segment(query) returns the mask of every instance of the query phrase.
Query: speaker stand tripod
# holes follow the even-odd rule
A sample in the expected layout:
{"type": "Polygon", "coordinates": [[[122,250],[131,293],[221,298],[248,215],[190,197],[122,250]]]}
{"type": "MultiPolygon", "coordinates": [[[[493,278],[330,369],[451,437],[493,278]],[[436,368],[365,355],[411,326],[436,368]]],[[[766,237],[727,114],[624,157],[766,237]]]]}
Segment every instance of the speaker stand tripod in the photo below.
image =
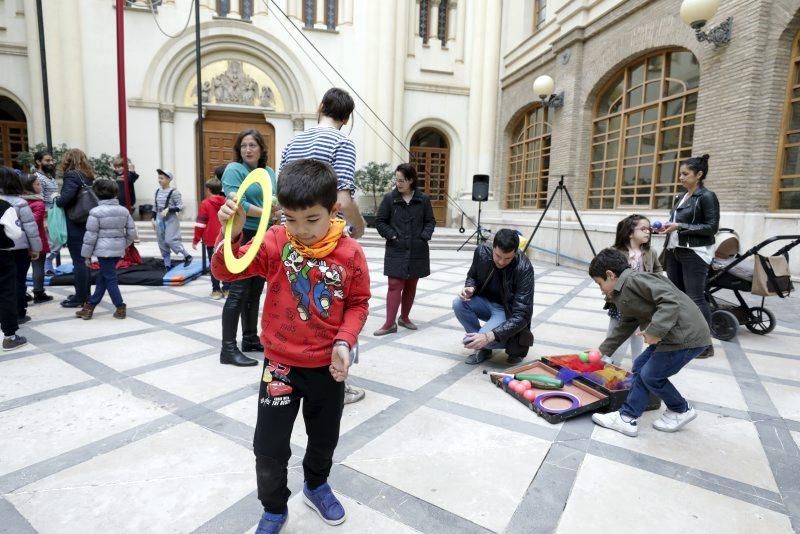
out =
{"type": "Polygon", "coordinates": [[[560,251],[562,222],[563,195],[565,194],[578,221],[588,244],[592,252],[593,256],[596,256],[596,252],[585,228],[571,196],[564,182],[564,175],[561,175],[560,179],[537,223],[529,237],[523,252],[525,254],[533,241],[533,238],[540,226],[546,214],[557,194],[559,194],[559,202],[557,226],[556,266],[560,266],[560,251]]]}
{"type": "Polygon", "coordinates": [[[479,200],[478,203],[478,213],[476,229],[461,245],[456,251],[461,251],[463,247],[469,243],[473,237],[476,237],[476,245],[480,245],[484,241],[488,239],[484,234],[484,232],[488,232],[491,230],[486,230],[482,228],[481,223],[481,209],[483,201],[479,200]]]}

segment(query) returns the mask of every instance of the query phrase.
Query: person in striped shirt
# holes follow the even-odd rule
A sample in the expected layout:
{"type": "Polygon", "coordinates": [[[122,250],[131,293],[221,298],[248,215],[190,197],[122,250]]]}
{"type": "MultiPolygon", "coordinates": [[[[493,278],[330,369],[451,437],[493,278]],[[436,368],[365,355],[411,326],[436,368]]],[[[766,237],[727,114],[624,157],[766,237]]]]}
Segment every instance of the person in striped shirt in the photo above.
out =
{"type": "MultiPolygon", "coordinates": [[[[285,164],[300,159],[312,159],[324,161],[332,166],[337,176],[337,200],[340,205],[339,217],[343,217],[351,225],[350,237],[357,239],[364,234],[366,223],[354,199],[355,191],[355,179],[356,151],[354,142],[341,132],[341,128],[348,123],[355,108],[355,103],[347,91],[339,88],[331,88],[324,94],[318,110],[319,117],[317,126],[308,129],[294,137],[283,150],[279,167],[279,173],[285,164]]],[[[345,384],[345,404],[357,402],[363,399],[365,395],[364,390],[345,384]]],[[[353,349],[357,355],[357,343],[353,349]]]]}
{"type": "Polygon", "coordinates": [[[355,106],[354,101],[347,91],[337,88],[331,88],[325,94],[319,107],[319,118],[317,126],[308,129],[294,137],[283,150],[278,171],[287,163],[301,159],[314,159],[329,163],[334,169],[337,175],[338,202],[341,204],[340,213],[352,226],[351,237],[358,239],[363,235],[366,224],[354,199],[356,186],[355,181],[356,150],[354,142],[341,132],[341,128],[348,123],[355,106]]]}

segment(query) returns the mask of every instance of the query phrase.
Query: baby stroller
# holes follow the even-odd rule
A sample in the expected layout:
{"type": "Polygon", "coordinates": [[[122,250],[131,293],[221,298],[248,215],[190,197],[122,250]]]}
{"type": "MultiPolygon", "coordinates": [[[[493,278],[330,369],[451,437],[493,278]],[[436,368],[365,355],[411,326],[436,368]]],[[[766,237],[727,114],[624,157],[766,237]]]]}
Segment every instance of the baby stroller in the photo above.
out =
{"type": "Polygon", "coordinates": [[[800,235],[781,235],[770,238],[756,245],[744,253],[740,254],[739,238],[734,230],[721,227],[716,237],[718,244],[706,284],[705,295],[711,309],[711,329],[717,339],[728,341],[735,337],[741,324],[755,334],[764,335],[772,331],[776,325],[775,315],[763,306],[765,297],[762,292],[761,306],[749,306],[742,296],[742,292],[752,293],[754,272],[758,269],[756,262],[760,262],[762,271],[766,270],[770,290],[766,293],[786,298],[793,288],[787,272],[778,277],[771,269],[769,260],[777,256],[782,256],[788,263],[788,252],[800,243],[800,235]],[[789,239],[788,244],[768,257],[761,256],[757,253],[769,244],[789,239]],[[732,290],[739,304],[724,300],[714,294],[723,289],[732,290]]]}

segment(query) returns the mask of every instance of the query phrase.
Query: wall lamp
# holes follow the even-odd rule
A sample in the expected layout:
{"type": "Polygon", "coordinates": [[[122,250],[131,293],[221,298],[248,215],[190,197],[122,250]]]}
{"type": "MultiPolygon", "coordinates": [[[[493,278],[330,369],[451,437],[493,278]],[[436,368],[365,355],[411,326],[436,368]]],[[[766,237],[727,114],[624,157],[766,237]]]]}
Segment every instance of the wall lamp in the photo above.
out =
{"type": "Polygon", "coordinates": [[[680,11],[680,15],[683,21],[694,29],[697,40],[701,42],[706,41],[714,44],[715,48],[728,43],[731,39],[733,17],[728,17],[725,21],[714,27],[710,27],[707,32],[701,31],[707,21],[715,15],[719,7],[720,0],[684,0],[681,5],[680,11]]]}
{"type": "Polygon", "coordinates": [[[536,78],[533,84],[533,91],[541,100],[543,106],[552,109],[562,108],[564,102],[564,91],[554,95],[555,83],[553,78],[547,75],[543,75],[536,78]]]}

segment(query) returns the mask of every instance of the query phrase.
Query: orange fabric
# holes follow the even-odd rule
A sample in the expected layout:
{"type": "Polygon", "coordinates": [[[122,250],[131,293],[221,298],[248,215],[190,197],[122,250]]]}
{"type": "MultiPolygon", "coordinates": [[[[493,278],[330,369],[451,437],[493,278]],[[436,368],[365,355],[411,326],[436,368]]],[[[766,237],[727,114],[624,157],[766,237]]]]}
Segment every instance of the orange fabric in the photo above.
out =
{"type": "Polygon", "coordinates": [[[345,224],[344,219],[331,219],[331,225],[327,233],[321,240],[311,245],[305,245],[300,242],[287,230],[286,235],[293,248],[304,257],[308,258],[321,259],[329,255],[336,247],[340,238],[342,237],[345,224]]]}

